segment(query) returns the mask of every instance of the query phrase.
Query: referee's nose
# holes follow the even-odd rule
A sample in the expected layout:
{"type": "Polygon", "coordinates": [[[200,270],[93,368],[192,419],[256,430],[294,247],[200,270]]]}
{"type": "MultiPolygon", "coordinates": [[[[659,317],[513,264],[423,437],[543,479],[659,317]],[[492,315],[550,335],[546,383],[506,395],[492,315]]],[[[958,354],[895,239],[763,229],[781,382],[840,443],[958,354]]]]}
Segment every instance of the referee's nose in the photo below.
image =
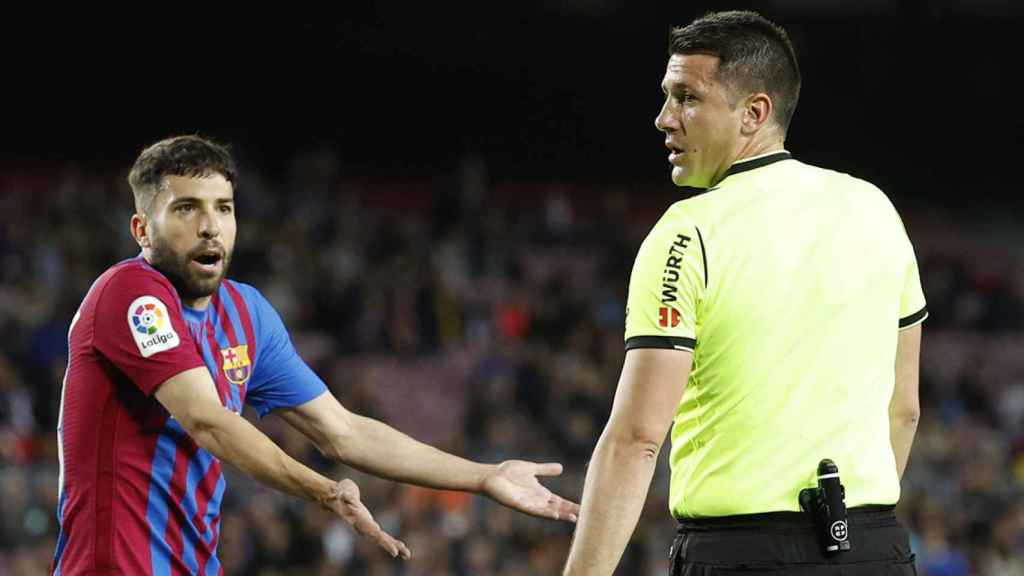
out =
{"type": "Polygon", "coordinates": [[[656,117],[654,122],[656,129],[662,132],[669,133],[678,129],[678,123],[672,113],[669,100],[667,97],[656,117]]]}

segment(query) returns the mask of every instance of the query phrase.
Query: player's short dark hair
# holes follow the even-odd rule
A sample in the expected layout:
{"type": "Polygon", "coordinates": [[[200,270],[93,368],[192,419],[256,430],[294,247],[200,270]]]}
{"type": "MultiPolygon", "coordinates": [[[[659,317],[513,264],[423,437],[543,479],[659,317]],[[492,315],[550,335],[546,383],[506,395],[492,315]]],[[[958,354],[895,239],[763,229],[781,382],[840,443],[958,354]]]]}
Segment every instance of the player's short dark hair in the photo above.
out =
{"type": "Polygon", "coordinates": [[[128,176],[128,180],[133,192],[137,212],[142,213],[147,212],[153,199],[163,187],[167,176],[180,176],[200,178],[219,174],[234,186],[237,176],[237,167],[227,147],[205,138],[195,135],[183,135],[162,140],[144,149],[136,160],[128,176]]]}
{"type": "Polygon", "coordinates": [[[735,92],[747,93],[764,92],[772,99],[775,110],[775,120],[785,132],[788,128],[798,101],[801,83],[801,77],[795,52],[788,35],[784,29],[752,11],[726,11],[706,14],[686,26],[674,28],[669,35],[669,55],[705,54],[719,58],[718,79],[735,92]]]}

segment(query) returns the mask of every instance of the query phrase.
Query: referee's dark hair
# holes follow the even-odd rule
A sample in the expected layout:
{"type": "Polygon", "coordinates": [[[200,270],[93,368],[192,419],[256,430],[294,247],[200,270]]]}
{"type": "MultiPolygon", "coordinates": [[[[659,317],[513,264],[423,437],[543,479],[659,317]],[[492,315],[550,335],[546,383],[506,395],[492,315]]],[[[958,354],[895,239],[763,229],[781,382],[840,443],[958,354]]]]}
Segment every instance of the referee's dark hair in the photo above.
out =
{"type": "Polygon", "coordinates": [[[753,11],[726,11],[706,14],[685,26],[672,29],[669,39],[669,55],[705,54],[719,58],[718,79],[738,96],[761,91],[769,95],[774,105],[777,125],[786,133],[795,110],[800,93],[801,77],[795,52],[785,30],[753,11]]]}
{"type": "Polygon", "coordinates": [[[160,192],[165,183],[165,177],[170,176],[205,177],[220,173],[233,186],[238,178],[236,165],[227,147],[197,135],[184,135],[165,139],[148,147],[140,153],[129,174],[128,180],[133,192],[137,213],[147,213],[154,197],[160,192]]]}

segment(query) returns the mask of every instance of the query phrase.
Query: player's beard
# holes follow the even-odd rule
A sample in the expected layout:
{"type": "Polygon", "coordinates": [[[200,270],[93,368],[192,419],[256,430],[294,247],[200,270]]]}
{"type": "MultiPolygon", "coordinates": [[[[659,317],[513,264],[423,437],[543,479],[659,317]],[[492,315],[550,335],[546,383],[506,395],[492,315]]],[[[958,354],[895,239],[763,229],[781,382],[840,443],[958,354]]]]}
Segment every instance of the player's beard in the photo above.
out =
{"type": "MultiPolygon", "coordinates": [[[[152,240],[150,264],[167,278],[176,289],[183,300],[193,300],[210,296],[216,291],[227,272],[231,261],[231,253],[225,250],[223,254],[221,270],[219,274],[213,277],[200,277],[191,271],[190,266],[194,253],[201,251],[204,247],[200,246],[194,248],[191,252],[184,254],[177,253],[158,236],[153,236],[152,240]]],[[[217,247],[224,248],[218,244],[217,247]]]]}

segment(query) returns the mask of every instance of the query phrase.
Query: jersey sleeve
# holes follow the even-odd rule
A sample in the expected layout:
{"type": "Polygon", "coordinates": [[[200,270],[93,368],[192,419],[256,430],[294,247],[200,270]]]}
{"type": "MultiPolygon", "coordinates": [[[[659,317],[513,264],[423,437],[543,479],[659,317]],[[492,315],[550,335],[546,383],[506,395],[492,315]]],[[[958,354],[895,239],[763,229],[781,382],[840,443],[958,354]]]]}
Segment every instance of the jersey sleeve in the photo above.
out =
{"type": "Polygon", "coordinates": [[[905,242],[905,262],[904,266],[905,274],[900,302],[900,310],[899,329],[905,329],[921,323],[927,318],[928,314],[924,293],[922,288],[916,255],[908,237],[903,231],[903,242],[905,242]]]}
{"type": "Polygon", "coordinates": [[[643,243],[638,253],[631,273],[627,302],[625,334],[625,346],[627,350],[638,348],[661,348],[693,351],[697,344],[697,313],[707,285],[704,239],[698,228],[679,210],[674,207],[657,223],[643,243]]]}
{"type": "Polygon", "coordinates": [[[278,313],[264,297],[253,289],[252,293],[258,320],[258,337],[262,351],[246,396],[246,403],[253,407],[261,418],[275,409],[296,407],[318,397],[328,389],[325,384],[298,354],[278,313]]]}
{"type": "Polygon", "coordinates": [[[98,296],[92,339],[93,347],[123,373],[147,396],[152,395],[160,384],[178,373],[205,365],[194,343],[187,325],[182,316],[180,300],[169,283],[152,270],[122,270],[111,278],[98,296]]]}

